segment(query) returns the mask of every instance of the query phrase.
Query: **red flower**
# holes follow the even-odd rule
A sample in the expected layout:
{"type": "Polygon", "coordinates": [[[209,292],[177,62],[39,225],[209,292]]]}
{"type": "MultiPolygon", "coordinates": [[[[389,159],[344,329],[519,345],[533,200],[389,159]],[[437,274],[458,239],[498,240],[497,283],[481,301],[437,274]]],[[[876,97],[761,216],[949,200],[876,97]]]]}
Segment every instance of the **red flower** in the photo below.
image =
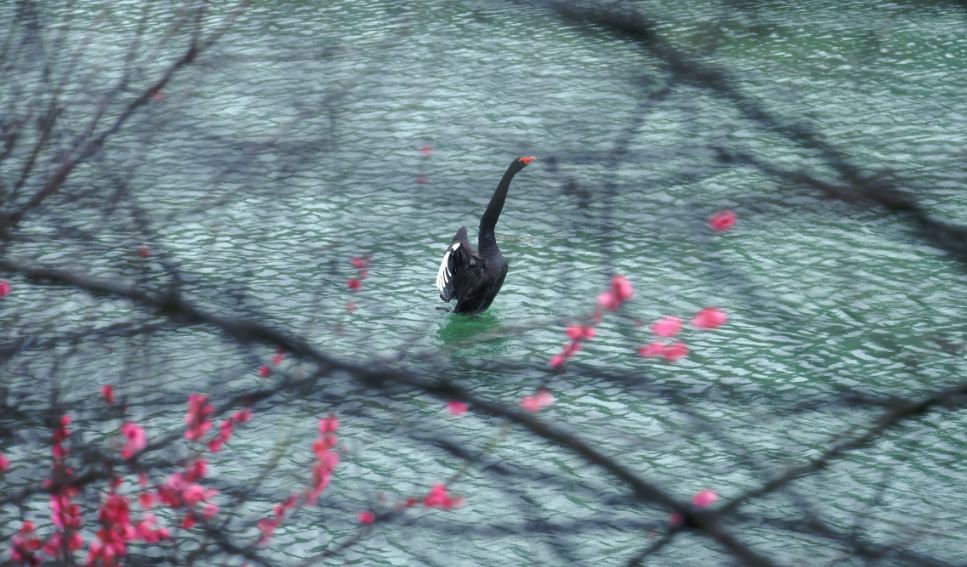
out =
{"type": "Polygon", "coordinates": [[[140,257],[143,258],[148,258],[150,255],[150,249],[147,247],[140,247],[138,251],[140,257]]]}
{"type": "Polygon", "coordinates": [[[361,282],[356,278],[351,278],[347,281],[347,285],[351,291],[356,292],[361,288],[361,282]]]}
{"type": "Polygon", "coordinates": [[[737,217],[735,213],[729,210],[723,210],[716,213],[709,217],[708,222],[711,228],[717,231],[724,231],[733,227],[737,221],[737,217]]]}
{"type": "Polygon", "coordinates": [[[433,148],[428,144],[424,144],[420,149],[421,152],[424,157],[428,157],[432,154],[433,148]]]}
{"type": "Polygon", "coordinates": [[[7,297],[11,291],[11,287],[9,283],[5,280],[0,280],[0,299],[7,297]]]}
{"type": "Polygon", "coordinates": [[[271,371],[268,367],[267,365],[261,365],[258,369],[259,376],[262,378],[266,378],[270,376],[271,375],[271,371]]]}
{"type": "Polygon", "coordinates": [[[101,389],[101,395],[105,402],[112,405],[115,403],[114,390],[112,386],[108,385],[104,385],[101,389]]]}
{"type": "Polygon", "coordinates": [[[0,452],[0,471],[3,471],[9,469],[10,465],[9,460],[4,453],[0,452]]]}
{"type": "Polygon", "coordinates": [[[447,404],[447,409],[453,416],[460,415],[468,411],[468,405],[465,403],[457,401],[452,401],[447,404]]]}
{"type": "Polygon", "coordinates": [[[365,525],[371,525],[375,521],[375,517],[373,513],[369,511],[364,511],[359,514],[358,518],[361,523],[365,525]]]}

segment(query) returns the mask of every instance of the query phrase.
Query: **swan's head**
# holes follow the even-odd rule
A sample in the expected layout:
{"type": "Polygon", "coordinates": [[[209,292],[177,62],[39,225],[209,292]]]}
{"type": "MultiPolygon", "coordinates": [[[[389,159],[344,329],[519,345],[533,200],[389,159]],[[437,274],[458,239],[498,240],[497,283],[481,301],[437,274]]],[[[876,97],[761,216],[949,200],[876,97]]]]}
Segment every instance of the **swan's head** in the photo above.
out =
{"type": "Polygon", "coordinates": [[[513,167],[515,171],[519,171],[523,169],[527,165],[531,162],[537,158],[534,157],[519,157],[512,163],[512,167],[513,167]]]}

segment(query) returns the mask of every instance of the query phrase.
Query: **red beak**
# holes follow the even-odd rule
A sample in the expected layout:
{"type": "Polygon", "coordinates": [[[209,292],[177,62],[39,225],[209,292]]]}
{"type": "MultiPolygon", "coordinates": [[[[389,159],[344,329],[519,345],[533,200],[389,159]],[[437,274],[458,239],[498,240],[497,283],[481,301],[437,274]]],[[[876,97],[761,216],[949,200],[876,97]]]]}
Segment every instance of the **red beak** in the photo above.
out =
{"type": "Polygon", "coordinates": [[[536,159],[536,157],[520,157],[519,160],[526,164],[528,164],[532,161],[536,159]]]}

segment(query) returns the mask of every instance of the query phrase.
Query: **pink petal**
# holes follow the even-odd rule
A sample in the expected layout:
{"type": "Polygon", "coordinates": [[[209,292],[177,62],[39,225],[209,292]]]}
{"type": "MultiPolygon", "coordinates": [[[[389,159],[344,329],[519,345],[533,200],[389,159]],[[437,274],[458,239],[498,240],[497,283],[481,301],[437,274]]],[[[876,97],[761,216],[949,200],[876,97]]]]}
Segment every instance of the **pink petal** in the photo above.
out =
{"type": "Polygon", "coordinates": [[[11,291],[11,286],[5,279],[0,282],[0,299],[7,297],[11,291]]]}
{"type": "Polygon", "coordinates": [[[114,396],[113,387],[109,385],[104,385],[101,389],[101,394],[106,403],[114,405],[115,401],[114,396]]]}
{"type": "Polygon", "coordinates": [[[616,310],[620,305],[621,301],[613,290],[608,290],[599,294],[597,300],[598,304],[609,310],[616,310]]]}
{"type": "Polygon", "coordinates": [[[723,210],[716,213],[709,217],[708,221],[711,228],[717,231],[723,231],[731,228],[737,223],[737,217],[735,213],[729,210],[723,210]]]}
{"type": "Polygon", "coordinates": [[[611,285],[619,300],[622,301],[629,299],[633,296],[634,292],[633,288],[629,280],[621,275],[615,274],[611,281],[611,285]]]}
{"type": "Polygon", "coordinates": [[[692,326],[699,328],[714,329],[724,324],[727,319],[727,315],[722,310],[715,308],[709,307],[701,310],[691,321],[692,326]]]}
{"type": "Polygon", "coordinates": [[[689,349],[684,343],[679,342],[670,345],[665,348],[662,354],[668,362],[675,362],[687,356],[689,349]]]}
{"type": "Polygon", "coordinates": [[[665,349],[665,345],[660,342],[654,342],[647,345],[641,347],[638,351],[639,355],[646,358],[653,357],[657,357],[662,355],[665,349]]]}
{"type": "Polygon", "coordinates": [[[682,320],[677,317],[664,317],[652,325],[652,329],[655,334],[662,337],[670,337],[675,335],[682,329],[682,320]]]}
{"type": "Polygon", "coordinates": [[[521,405],[524,409],[531,412],[537,412],[540,408],[535,398],[531,396],[527,396],[522,399],[521,405]]]}
{"type": "Polygon", "coordinates": [[[258,367],[259,377],[266,378],[271,375],[271,370],[265,365],[262,365],[258,367]]]}
{"type": "Polygon", "coordinates": [[[534,397],[539,407],[547,407],[555,403],[556,399],[549,391],[541,389],[537,392],[534,397]]]}
{"type": "Polygon", "coordinates": [[[695,506],[702,508],[709,506],[717,500],[718,496],[715,491],[708,489],[703,489],[695,495],[692,501],[695,506]]]}
{"type": "Polygon", "coordinates": [[[584,327],[584,338],[586,339],[590,339],[595,337],[596,335],[596,331],[594,327],[592,326],[586,326],[588,327],[584,327]]]}
{"type": "Polygon", "coordinates": [[[367,511],[359,513],[358,518],[361,523],[365,525],[370,525],[374,522],[375,518],[374,513],[367,511]]]}
{"type": "Polygon", "coordinates": [[[573,340],[577,340],[583,336],[583,329],[580,325],[574,324],[570,324],[566,329],[566,334],[573,340]]]}
{"type": "Polygon", "coordinates": [[[565,356],[562,354],[557,354],[552,357],[549,361],[550,366],[555,367],[561,366],[565,360],[565,356]]]}
{"type": "Polygon", "coordinates": [[[462,402],[456,401],[452,401],[447,404],[447,409],[453,416],[460,415],[468,411],[468,405],[462,402]]]}

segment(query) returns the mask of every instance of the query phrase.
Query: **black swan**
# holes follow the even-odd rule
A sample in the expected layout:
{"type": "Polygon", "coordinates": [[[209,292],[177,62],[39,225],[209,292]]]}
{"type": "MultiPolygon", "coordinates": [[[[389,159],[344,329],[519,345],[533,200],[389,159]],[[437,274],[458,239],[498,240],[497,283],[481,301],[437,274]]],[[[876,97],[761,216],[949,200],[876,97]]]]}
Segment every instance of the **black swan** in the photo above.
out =
{"type": "Polygon", "coordinates": [[[512,178],[535,158],[531,157],[520,157],[513,161],[503,176],[480,222],[478,232],[478,250],[473,249],[468,240],[466,227],[461,227],[452,240],[445,253],[437,276],[436,285],[444,302],[456,299],[455,313],[476,313],[484,311],[489,307],[501,288],[508,270],[508,264],[499,251],[495,239],[494,229],[502,210],[512,178]]]}

